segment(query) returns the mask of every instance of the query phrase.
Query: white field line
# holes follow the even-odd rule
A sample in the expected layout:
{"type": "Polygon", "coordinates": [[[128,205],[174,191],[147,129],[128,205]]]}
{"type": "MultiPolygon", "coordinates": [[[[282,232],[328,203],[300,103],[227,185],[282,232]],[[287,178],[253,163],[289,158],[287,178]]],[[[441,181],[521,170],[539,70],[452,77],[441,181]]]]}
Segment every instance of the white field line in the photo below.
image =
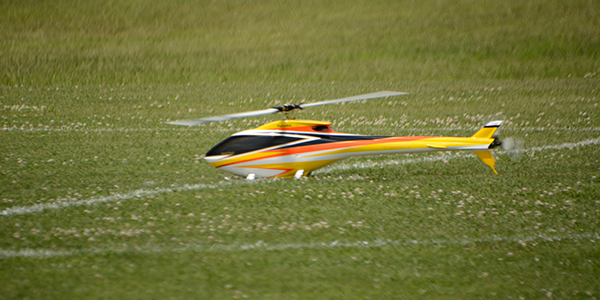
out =
{"type": "Polygon", "coordinates": [[[540,147],[536,147],[526,150],[523,151],[527,152],[531,152],[547,150],[559,150],[567,148],[568,149],[572,149],[585,146],[594,145],[600,144],[600,137],[596,138],[573,143],[565,143],[557,145],[545,146],[540,147]]]}
{"type": "Polygon", "coordinates": [[[81,128],[74,128],[67,126],[51,128],[17,128],[13,127],[9,128],[0,128],[0,131],[11,132],[29,132],[33,133],[42,132],[81,132],[86,133],[91,132],[95,133],[116,132],[124,133],[147,132],[172,132],[195,131],[203,131],[204,129],[208,129],[212,131],[233,131],[229,128],[211,127],[180,127],[182,126],[167,128],[92,128],[85,127],[81,128]]]}
{"type": "MultiPolygon", "coordinates": [[[[557,131],[576,132],[600,132],[600,127],[585,127],[581,128],[569,127],[508,127],[504,126],[499,129],[503,131],[530,132],[553,132],[557,131]]],[[[482,126],[458,126],[456,127],[428,127],[424,128],[408,127],[390,127],[389,129],[412,132],[423,132],[432,133],[438,131],[451,131],[449,132],[465,130],[473,131],[473,133],[482,128],[482,126]]],[[[351,130],[351,128],[340,128],[340,130],[351,130]]]]}
{"type": "Polygon", "coordinates": [[[381,238],[372,240],[340,241],[301,243],[283,243],[271,244],[260,241],[249,244],[214,244],[192,243],[182,247],[167,247],[149,244],[142,246],[125,246],[114,248],[101,248],[95,247],[79,249],[65,249],[59,250],[26,248],[17,250],[5,249],[0,250],[0,259],[22,258],[43,259],[58,257],[66,257],[78,255],[87,255],[115,253],[154,253],[215,252],[269,251],[284,251],[290,249],[310,249],[327,250],[339,248],[367,248],[425,246],[434,245],[465,245],[483,243],[516,243],[549,242],[568,240],[589,240],[593,242],[600,239],[600,233],[581,233],[579,234],[567,234],[551,235],[541,234],[531,235],[501,236],[493,235],[481,238],[422,239],[424,240],[414,239],[394,240],[381,238]]]}
{"type": "MultiPolygon", "coordinates": [[[[399,165],[412,164],[424,162],[430,162],[443,161],[460,158],[470,158],[475,156],[469,152],[440,152],[440,155],[436,156],[428,156],[414,159],[396,160],[390,160],[379,162],[360,162],[352,164],[340,163],[324,167],[315,171],[314,174],[326,173],[332,171],[381,167],[393,165],[399,165]]],[[[494,152],[498,154],[504,155],[512,153],[522,152],[526,153],[531,152],[536,152],[548,150],[574,149],[574,148],[600,144],[600,137],[598,138],[590,139],[573,143],[566,143],[532,148],[520,150],[502,151],[494,152]]]]}
{"type": "Polygon", "coordinates": [[[199,190],[220,188],[234,184],[239,184],[248,183],[251,181],[224,181],[214,184],[203,184],[185,185],[181,187],[148,189],[140,189],[127,193],[117,193],[107,196],[93,197],[86,199],[80,200],[59,202],[38,204],[30,206],[17,206],[6,209],[0,212],[0,216],[8,217],[9,216],[20,215],[41,212],[45,210],[66,208],[76,206],[90,205],[98,203],[109,202],[139,198],[166,193],[190,191],[199,190]]]}
{"type": "Polygon", "coordinates": [[[441,153],[441,155],[435,156],[428,156],[419,158],[399,160],[389,160],[381,162],[359,162],[351,164],[344,163],[340,163],[329,166],[324,167],[320,169],[314,171],[314,175],[315,174],[327,173],[333,171],[349,170],[354,169],[362,169],[379,167],[383,167],[393,165],[399,165],[414,164],[424,162],[434,162],[458,158],[472,157],[473,155],[466,153],[441,153]]]}
{"type": "MultiPolygon", "coordinates": [[[[40,212],[51,209],[58,209],[76,206],[91,205],[97,203],[110,202],[144,197],[159,194],[186,191],[209,189],[213,189],[230,185],[234,183],[239,184],[253,182],[246,180],[226,181],[213,184],[204,184],[184,185],[183,187],[171,188],[143,189],[136,190],[128,193],[118,193],[108,196],[94,197],[82,200],[48,203],[38,204],[30,206],[16,206],[0,211],[0,216],[6,217],[40,212]]],[[[458,152],[459,153],[443,153],[443,155],[413,159],[401,160],[395,160],[380,162],[373,162],[349,164],[338,164],[333,166],[320,169],[315,172],[317,174],[338,170],[360,169],[396,165],[411,164],[423,162],[432,162],[460,158],[472,157],[473,155],[469,153],[466,154],[458,152]]],[[[533,148],[520,151],[529,152],[548,150],[573,149],[573,148],[600,144],[600,138],[595,138],[573,143],[567,143],[533,148]]]]}

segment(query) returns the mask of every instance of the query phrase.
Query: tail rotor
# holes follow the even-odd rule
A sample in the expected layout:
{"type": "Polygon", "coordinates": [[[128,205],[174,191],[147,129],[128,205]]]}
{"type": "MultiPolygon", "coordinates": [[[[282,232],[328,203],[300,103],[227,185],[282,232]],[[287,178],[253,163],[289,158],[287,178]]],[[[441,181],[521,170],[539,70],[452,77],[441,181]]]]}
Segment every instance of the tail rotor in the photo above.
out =
{"type": "MultiPolygon", "coordinates": [[[[522,138],[510,137],[502,137],[504,128],[501,127],[493,133],[494,142],[490,145],[490,149],[498,147],[502,148],[514,163],[520,161],[523,155],[524,151],[524,141],[522,138]]],[[[506,117],[500,113],[499,113],[487,119],[492,120],[499,120],[503,122],[506,120],[506,117]]]]}
{"type": "Polygon", "coordinates": [[[520,161],[523,155],[524,151],[524,140],[520,138],[509,137],[501,140],[501,146],[504,151],[508,154],[511,160],[516,162],[520,161]]]}

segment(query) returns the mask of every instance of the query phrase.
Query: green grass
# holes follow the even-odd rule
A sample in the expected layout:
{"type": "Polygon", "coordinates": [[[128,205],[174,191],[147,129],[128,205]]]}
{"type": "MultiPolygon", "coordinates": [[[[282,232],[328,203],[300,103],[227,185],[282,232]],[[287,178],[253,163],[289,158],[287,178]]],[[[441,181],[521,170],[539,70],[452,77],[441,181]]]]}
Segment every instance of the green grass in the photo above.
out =
{"type": "Polygon", "coordinates": [[[432,1],[425,3],[418,1],[328,1],[324,3],[300,1],[229,1],[216,3],[185,1],[170,1],[166,3],[155,1],[89,1],[65,1],[40,3],[25,1],[4,1],[0,6],[3,17],[0,23],[1,83],[10,86],[25,84],[31,86],[212,83],[231,82],[285,82],[382,81],[387,82],[492,78],[563,78],[569,75],[581,77],[598,71],[598,50],[600,46],[599,5],[594,1],[432,1]]]}
{"type": "Polygon", "coordinates": [[[598,298],[600,187],[598,43],[598,5],[593,1],[496,1],[286,2],[147,2],[7,1],[0,3],[0,221],[0,299],[190,299],[345,299],[598,298]],[[499,135],[524,139],[526,151],[518,158],[498,149],[496,176],[471,153],[395,155],[353,158],[328,166],[301,180],[245,180],[214,169],[199,158],[215,144],[236,131],[257,126],[280,116],[267,116],[185,128],[163,125],[167,121],[254,110],[290,102],[325,100],[381,90],[407,91],[409,96],[309,109],[296,113],[297,118],[333,121],[334,130],[370,135],[472,135],[486,121],[499,116],[506,118],[499,135]]]}

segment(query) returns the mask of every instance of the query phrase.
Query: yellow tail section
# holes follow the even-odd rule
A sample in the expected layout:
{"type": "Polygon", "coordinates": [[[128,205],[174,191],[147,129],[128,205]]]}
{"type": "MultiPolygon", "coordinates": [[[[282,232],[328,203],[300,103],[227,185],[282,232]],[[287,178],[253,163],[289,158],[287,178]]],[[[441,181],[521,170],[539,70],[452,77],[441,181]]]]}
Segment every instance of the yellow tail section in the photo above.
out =
{"type": "Polygon", "coordinates": [[[502,121],[493,121],[488,123],[481,129],[472,136],[474,138],[491,138],[498,128],[502,123],[502,121]]]}
{"type": "MultiPolygon", "coordinates": [[[[481,129],[472,136],[472,138],[491,139],[493,135],[497,130],[502,123],[502,121],[493,121],[488,123],[481,129]]],[[[495,168],[495,159],[492,154],[490,150],[483,150],[479,151],[473,151],[482,162],[491,168],[494,173],[498,174],[495,168]]]]}
{"type": "Polygon", "coordinates": [[[495,174],[498,174],[496,170],[495,169],[495,159],[489,150],[484,150],[480,151],[473,151],[477,156],[479,158],[488,166],[490,167],[495,174]]]}

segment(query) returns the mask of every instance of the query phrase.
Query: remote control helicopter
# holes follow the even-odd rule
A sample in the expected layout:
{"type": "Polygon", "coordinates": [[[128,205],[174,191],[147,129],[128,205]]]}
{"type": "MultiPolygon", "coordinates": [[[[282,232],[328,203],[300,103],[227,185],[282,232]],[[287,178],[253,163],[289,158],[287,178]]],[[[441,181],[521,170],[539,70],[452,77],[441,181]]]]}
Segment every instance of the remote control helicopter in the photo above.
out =
{"type": "Polygon", "coordinates": [[[196,119],[167,122],[168,125],[194,126],[209,122],[215,122],[282,112],[286,115],[284,119],[268,123],[259,127],[235,133],[209,150],[203,158],[208,163],[218,169],[250,179],[259,178],[298,178],[309,175],[312,171],[342,159],[354,156],[424,152],[470,150],[497,174],[495,167],[495,160],[490,150],[502,144],[493,135],[503,122],[499,120],[489,122],[472,136],[468,137],[402,136],[369,136],[336,132],[331,127],[331,122],[289,119],[289,113],[294,110],[330,104],[407,95],[408,93],[385,91],[320,102],[283,105],[262,110],[196,119]]]}

